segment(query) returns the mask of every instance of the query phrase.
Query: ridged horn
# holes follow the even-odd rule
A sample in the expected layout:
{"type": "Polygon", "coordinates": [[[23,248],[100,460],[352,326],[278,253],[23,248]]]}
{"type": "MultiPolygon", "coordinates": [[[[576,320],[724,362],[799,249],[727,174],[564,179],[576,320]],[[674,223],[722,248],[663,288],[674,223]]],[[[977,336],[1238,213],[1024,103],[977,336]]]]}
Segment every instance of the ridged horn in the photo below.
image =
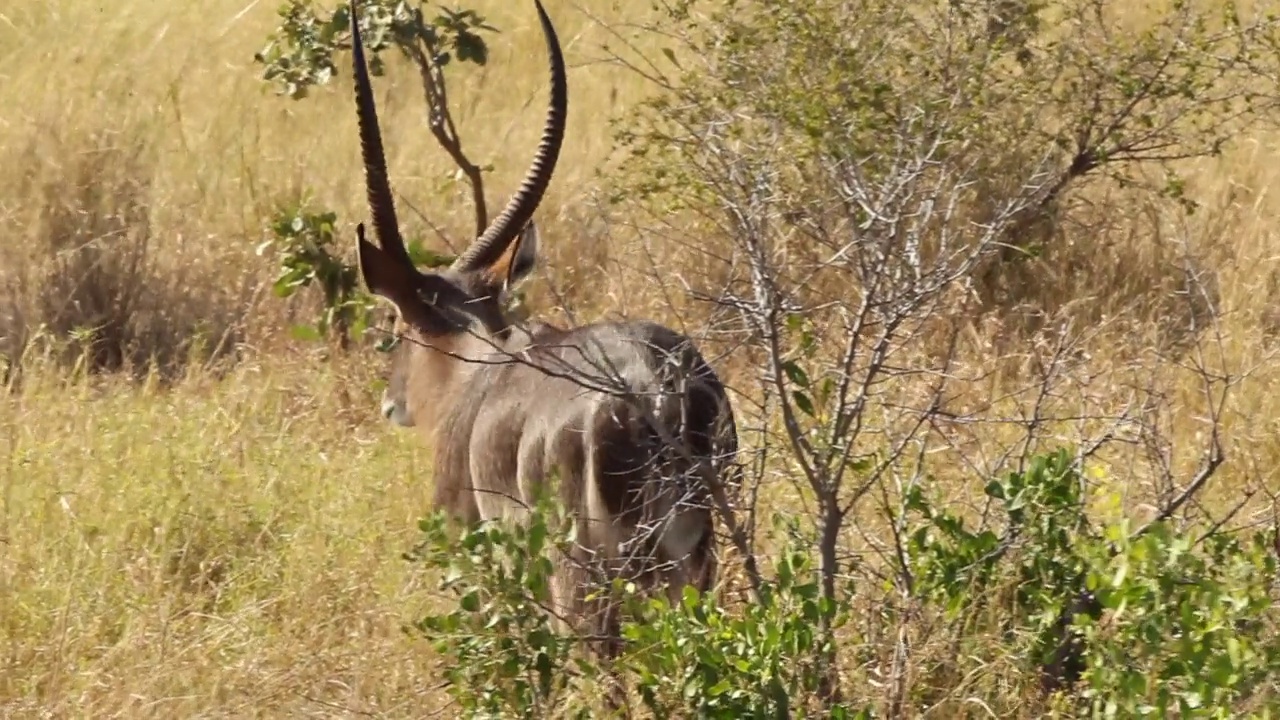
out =
{"type": "Polygon", "coordinates": [[[367,68],[357,13],[357,0],[350,0],[350,18],[352,33],[353,70],[359,130],[366,182],[367,197],[372,216],[374,234],[381,248],[409,266],[414,267],[401,236],[387,173],[386,163],[375,103],[367,68]]]}
{"type": "Polygon", "coordinates": [[[455,260],[453,267],[458,270],[472,270],[488,266],[497,260],[529,222],[541,201],[553,174],[562,145],[566,123],[567,101],[567,84],[564,61],[555,30],[540,1],[534,0],[549,54],[551,76],[550,101],[541,140],[533,161],[518,190],[501,213],[480,236],[455,260]]]}

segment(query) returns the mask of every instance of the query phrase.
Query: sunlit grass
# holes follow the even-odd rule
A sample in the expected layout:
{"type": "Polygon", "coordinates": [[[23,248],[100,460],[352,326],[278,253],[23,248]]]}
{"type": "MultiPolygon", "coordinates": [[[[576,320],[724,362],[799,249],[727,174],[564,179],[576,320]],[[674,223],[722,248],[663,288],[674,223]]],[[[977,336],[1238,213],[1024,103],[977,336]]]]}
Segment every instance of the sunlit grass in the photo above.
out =
{"type": "Polygon", "coordinates": [[[37,374],[20,398],[6,402],[0,420],[3,509],[0,550],[4,670],[0,674],[0,707],[50,710],[60,715],[190,716],[209,710],[236,716],[321,710],[323,701],[386,711],[425,692],[433,682],[425,644],[399,631],[429,594],[400,554],[410,548],[430,491],[421,456],[405,434],[343,418],[374,416],[357,376],[307,362],[268,368],[243,367],[224,381],[193,380],[168,393],[127,385],[67,383],[37,374]],[[354,382],[355,408],[341,395],[354,382]]]}
{"type": "MultiPolygon", "coordinates": [[[[254,356],[221,381],[196,374],[171,388],[122,382],[66,382],[52,368],[36,365],[23,375],[21,393],[3,402],[0,429],[3,522],[0,537],[0,715],[169,717],[387,713],[417,718],[438,704],[428,648],[399,630],[422,602],[423,588],[400,554],[410,547],[431,492],[423,448],[411,434],[390,432],[378,419],[366,371],[339,370],[318,362],[254,356]]],[[[64,175],[91,152],[138,146],[141,162],[98,179],[102,189],[145,186],[148,261],[185,277],[174,289],[206,310],[248,304],[251,342],[266,347],[291,319],[285,306],[252,289],[274,270],[253,252],[275,207],[303,196],[338,212],[346,234],[365,211],[355,121],[347,74],[301,103],[276,96],[251,59],[275,24],[276,2],[221,0],[182,4],[56,0],[0,8],[0,226],[6,227],[0,274],[19,313],[42,296],[37,273],[15,280],[45,240],[45,204],[65,190],[64,175]]],[[[451,71],[453,105],[465,145],[475,162],[494,165],[488,202],[498,208],[524,172],[541,129],[547,79],[545,52],[531,2],[469,2],[495,25],[488,68],[451,71]]],[[[568,228],[610,147],[607,113],[646,92],[638,77],[596,62],[608,33],[586,13],[616,22],[648,8],[590,2],[550,6],[570,65],[571,101],[566,144],[540,218],[550,262],[577,254],[568,228]]],[[[453,166],[427,131],[420,91],[407,65],[397,64],[376,85],[391,169],[407,232],[440,243],[419,212],[457,241],[472,231],[467,191],[452,181],[453,166]]]]}
{"type": "MultiPolygon", "coordinates": [[[[417,438],[380,422],[370,381],[382,358],[363,356],[346,365],[282,352],[291,310],[261,289],[273,268],[253,251],[276,204],[305,194],[339,213],[343,236],[365,212],[354,115],[346,76],[301,103],[276,97],[251,60],[274,24],[275,1],[211,0],[195,3],[46,1],[0,9],[0,281],[42,242],[43,184],[59,182],[75,159],[105,146],[138,144],[144,154],[152,257],[200,307],[223,302],[250,309],[247,360],[219,379],[199,371],[171,386],[115,380],[70,380],[54,366],[36,363],[23,375],[20,391],[0,401],[0,714],[7,717],[424,716],[443,705],[428,643],[399,630],[431,597],[431,584],[401,558],[430,499],[428,453],[417,438]]],[[[1231,507],[1243,482],[1276,488],[1280,403],[1268,334],[1278,328],[1276,258],[1280,256],[1277,135],[1241,138],[1224,158],[1186,164],[1190,190],[1209,202],[1196,218],[1158,217],[1165,235],[1117,232],[1081,254],[1079,297],[1138,283],[1184,228],[1198,255],[1217,269],[1222,316],[1221,362],[1233,372],[1256,371],[1232,396],[1223,421],[1229,462],[1207,497],[1215,507],[1231,507]]],[[[574,289],[584,320],[624,305],[636,314],[659,307],[663,298],[635,292],[628,279],[575,260],[610,250],[580,224],[610,151],[609,113],[634,104],[649,88],[633,74],[597,61],[611,35],[573,3],[548,2],[570,63],[570,120],[563,156],[540,215],[545,274],[574,289]]],[[[544,53],[531,2],[468,1],[499,27],[488,68],[450,75],[458,123],[473,160],[496,165],[489,186],[490,206],[500,206],[523,173],[541,128],[546,82],[544,53]]],[[[402,67],[375,81],[393,181],[408,232],[438,242],[419,211],[457,240],[471,231],[471,207],[448,159],[428,133],[415,78],[402,67]]],[[[1180,477],[1193,471],[1206,426],[1196,373],[1168,369],[1172,389],[1167,427],[1180,477]]],[[[954,385],[953,412],[1003,396],[1026,378],[982,375],[1000,359],[990,340],[1000,328],[975,327],[966,338],[964,375],[983,379],[954,385]]],[[[1089,346],[1091,392],[1109,391],[1117,407],[1148,369],[1110,351],[1105,333],[1089,346]]],[[[1133,466],[1101,458],[1099,471],[1139,514],[1152,492],[1133,466]]],[[[579,5],[614,25],[648,10],[647,4],[589,0],[579,5]]],[[[1008,427],[959,441],[973,452],[995,457],[1018,433],[1008,427]]],[[[796,512],[804,498],[780,483],[765,494],[767,508],[796,512]]],[[[933,470],[940,484],[961,473],[940,462],[933,470]]],[[[1160,325],[1126,331],[1154,344],[1160,325]]],[[[957,504],[977,495],[977,487],[956,487],[957,504]]],[[[874,535],[880,528],[871,519],[850,534],[874,535]]],[[[1149,220],[1144,208],[1131,209],[1134,228],[1149,220]]],[[[1116,318],[1090,316],[1083,323],[1104,327],[1116,318]]],[[[15,291],[34,298],[42,288],[23,285],[15,291]]]]}

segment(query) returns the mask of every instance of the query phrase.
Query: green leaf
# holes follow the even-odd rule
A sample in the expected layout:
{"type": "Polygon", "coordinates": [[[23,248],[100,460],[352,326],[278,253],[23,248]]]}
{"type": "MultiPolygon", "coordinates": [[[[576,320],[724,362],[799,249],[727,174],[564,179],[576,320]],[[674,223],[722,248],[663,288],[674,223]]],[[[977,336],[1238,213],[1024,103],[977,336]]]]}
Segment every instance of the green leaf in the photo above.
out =
{"type": "Polygon", "coordinates": [[[488,58],[487,46],[482,38],[470,32],[463,31],[457,34],[454,45],[460,62],[471,62],[482,66],[486,64],[488,58]]]}
{"type": "Polygon", "coordinates": [[[799,391],[793,391],[792,395],[795,403],[800,410],[811,417],[816,417],[816,413],[812,402],[808,396],[799,391]]]}
{"type": "Polygon", "coordinates": [[[676,58],[675,54],[669,47],[665,47],[660,50],[668,60],[674,65],[678,68],[682,69],[679,63],[676,58]]]}
{"type": "Polygon", "coordinates": [[[544,548],[544,545],[547,538],[547,529],[546,525],[540,522],[534,522],[529,530],[528,544],[529,554],[535,556],[540,555],[544,548]]]}
{"type": "Polygon", "coordinates": [[[408,251],[411,259],[416,265],[429,268],[447,267],[455,261],[456,256],[438,253],[426,247],[421,239],[414,238],[408,245],[408,251]]]}
{"type": "Polygon", "coordinates": [[[297,285],[291,281],[289,275],[278,279],[272,284],[272,294],[281,299],[289,297],[295,292],[297,285]]]}
{"type": "Polygon", "coordinates": [[[795,361],[788,361],[783,364],[782,369],[791,382],[802,388],[809,388],[809,378],[803,369],[795,361]]]}
{"type": "Polygon", "coordinates": [[[999,500],[1005,500],[1005,485],[995,478],[994,480],[989,481],[985,487],[985,493],[991,498],[999,500]]]}
{"type": "Polygon", "coordinates": [[[290,327],[290,334],[294,339],[302,341],[317,341],[322,339],[322,334],[316,326],[304,324],[297,324],[290,327]]]}

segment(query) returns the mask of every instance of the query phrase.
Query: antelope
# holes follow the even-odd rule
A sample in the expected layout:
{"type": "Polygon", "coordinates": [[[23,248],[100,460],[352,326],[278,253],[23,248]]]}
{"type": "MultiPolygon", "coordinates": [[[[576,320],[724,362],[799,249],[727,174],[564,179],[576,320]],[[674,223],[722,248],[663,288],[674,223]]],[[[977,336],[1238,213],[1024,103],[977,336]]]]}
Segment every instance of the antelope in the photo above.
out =
{"type": "MultiPolygon", "coordinates": [[[[368,203],[377,245],[366,240],[364,223],[356,225],[360,274],[367,289],[394,309],[388,376],[380,410],[389,422],[421,431],[433,451],[434,505],[463,523],[525,518],[539,491],[551,487],[574,522],[576,541],[571,562],[557,563],[550,591],[559,622],[588,615],[586,563],[607,567],[611,578],[626,572],[653,592],[664,588],[674,602],[688,584],[708,591],[718,574],[713,505],[725,502],[718,485],[737,452],[736,424],[725,388],[688,336],[651,321],[605,321],[565,328],[545,323],[520,328],[504,313],[503,295],[532,272],[537,258],[538,232],[532,220],[553,175],[566,130],[567,89],[564,61],[554,28],[540,1],[534,0],[550,60],[550,102],[540,143],[521,185],[499,216],[446,268],[423,273],[414,266],[402,239],[387,175],[384,153],[358,22],[352,22],[355,96],[368,203]]],[[[592,628],[606,633],[618,630],[606,607],[592,628]]]]}

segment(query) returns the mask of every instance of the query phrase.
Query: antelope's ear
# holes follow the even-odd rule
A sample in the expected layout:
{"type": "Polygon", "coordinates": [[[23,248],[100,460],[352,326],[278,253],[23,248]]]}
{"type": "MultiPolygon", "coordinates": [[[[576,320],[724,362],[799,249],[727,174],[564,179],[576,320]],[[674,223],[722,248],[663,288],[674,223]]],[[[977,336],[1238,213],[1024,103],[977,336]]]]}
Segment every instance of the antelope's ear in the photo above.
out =
{"type": "Polygon", "coordinates": [[[535,223],[531,220],[506,250],[486,271],[492,283],[508,290],[525,280],[537,264],[538,242],[538,232],[535,223]]]}
{"type": "Polygon", "coordinates": [[[365,239],[363,223],[357,225],[359,269],[363,280],[370,293],[391,302],[403,316],[415,300],[416,296],[415,268],[407,267],[395,257],[365,239]]]}

